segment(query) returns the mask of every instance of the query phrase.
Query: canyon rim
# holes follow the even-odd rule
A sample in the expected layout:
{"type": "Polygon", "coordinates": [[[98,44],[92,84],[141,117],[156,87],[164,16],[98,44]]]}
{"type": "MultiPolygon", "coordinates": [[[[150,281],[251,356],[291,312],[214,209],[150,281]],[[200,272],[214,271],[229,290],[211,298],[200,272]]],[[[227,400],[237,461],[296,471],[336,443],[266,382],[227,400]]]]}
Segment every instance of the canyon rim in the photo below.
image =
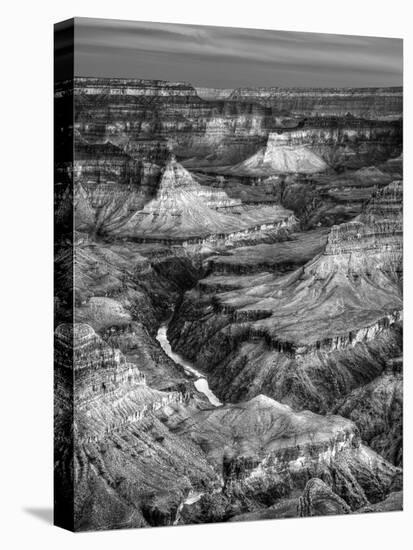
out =
{"type": "Polygon", "coordinates": [[[55,300],[54,429],[55,524],[74,531],[83,531],[394,511],[403,509],[403,135],[402,41],[398,39],[77,18],[55,25],[55,300]]]}

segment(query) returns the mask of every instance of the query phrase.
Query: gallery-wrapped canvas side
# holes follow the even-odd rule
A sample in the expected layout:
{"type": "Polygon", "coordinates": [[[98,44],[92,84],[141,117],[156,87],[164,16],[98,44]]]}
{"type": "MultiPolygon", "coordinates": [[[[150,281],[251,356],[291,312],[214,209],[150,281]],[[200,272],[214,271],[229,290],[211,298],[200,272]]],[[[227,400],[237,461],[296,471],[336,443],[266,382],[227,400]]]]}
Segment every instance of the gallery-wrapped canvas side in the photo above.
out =
{"type": "Polygon", "coordinates": [[[74,385],[73,366],[73,300],[74,269],[73,230],[73,83],[74,57],[74,21],[71,19],[55,25],[54,34],[54,263],[54,321],[55,331],[54,354],[54,524],[73,531],[74,525],[73,432],[74,385]]]}

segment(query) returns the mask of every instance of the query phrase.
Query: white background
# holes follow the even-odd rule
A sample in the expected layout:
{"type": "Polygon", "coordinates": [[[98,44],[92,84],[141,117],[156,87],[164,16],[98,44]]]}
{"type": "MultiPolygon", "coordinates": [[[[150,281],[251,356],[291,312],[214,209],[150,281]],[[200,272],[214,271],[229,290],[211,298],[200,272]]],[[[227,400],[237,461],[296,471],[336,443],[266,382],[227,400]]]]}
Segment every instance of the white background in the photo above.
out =
{"type": "MultiPolygon", "coordinates": [[[[409,405],[412,331],[409,317],[406,326],[405,397],[406,407],[405,466],[405,509],[403,513],[213,525],[92,533],[75,535],[51,526],[52,484],[52,143],[52,65],[53,22],[79,16],[264,28],[273,29],[400,37],[405,38],[405,58],[411,60],[412,32],[408,0],[299,0],[288,1],[194,0],[152,0],[147,2],[115,0],[25,1],[3,2],[1,13],[1,100],[0,137],[1,141],[0,224],[1,247],[0,374],[1,438],[0,499],[3,548],[97,548],[102,549],[135,545],[146,548],[257,548],[261,547],[318,549],[403,548],[412,547],[408,535],[413,525],[411,497],[411,424],[408,420],[413,408],[409,405]]],[[[410,243],[413,213],[411,208],[410,153],[412,117],[410,100],[405,106],[405,167],[406,269],[411,266],[410,243]]],[[[405,99],[410,96],[411,72],[405,66],[405,99]]],[[[406,283],[407,306],[410,311],[411,294],[406,283]]]]}

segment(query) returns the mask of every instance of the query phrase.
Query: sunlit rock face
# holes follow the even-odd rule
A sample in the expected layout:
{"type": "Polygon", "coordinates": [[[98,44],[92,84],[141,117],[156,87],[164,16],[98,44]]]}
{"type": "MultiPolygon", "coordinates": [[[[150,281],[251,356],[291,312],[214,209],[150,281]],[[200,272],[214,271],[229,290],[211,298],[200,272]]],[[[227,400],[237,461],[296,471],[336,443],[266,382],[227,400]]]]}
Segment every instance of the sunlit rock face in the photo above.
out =
{"type": "Polygon", "coordinates": [[[74,199],[76,208],[75,223],[78,230],[110,235],[112,234],[140,239],[183,242],[195,242],[207,239],[213,240],[239,238],[264,229],[287,230],[294,228],[296,220],[292,212],[278,205],[252,207],[245,205],[239,200],[231,198],[222,190],[201,186],[187,170],[172,157],[161,171],[160,180],[153,199],[146,201],[142,190],[113,184],[97,185],[92,188],[89,184],[76,183],[74,199]]]}
{"type": "Polygon", "coordinates": [[[84,404],[104,398],[105,395],[120,394],[128,385],[135,386],[145,385],[145,378],[134,365],[127,363],[119,351],[113,349],[98,336],[90,325],[83,323],[63,324],[58,326],[55,331],[57,352],[56,359],[59,369],[69,371],[74,381],[74,404],[81,409],[84,404]]]}
{"type": "Polygon", "coordinates": [[[376,195],[357,221],[333,228],[329,234],[324,252],[297,270],[282,276],[264,273],[236,277],[232,274],[212,276],[201,281],[201,287],[188,293],[171,328],[171,337],[175,346],[189,357],[196,359],[198,365],[211,373],[211,386],[223,399],[238,400],[252,397],[262,391],[294,406],[325,410],[337,399],[362,383],[367,383],[384,369],[386,359],[399,354],[401,343],[400,323],[402,306],[401,285],[402,238],[401,229],[402,201],[400,182],[394,182],[376,195]],[[246,378],[250,381],[246,386],[243,382],[246,378]]]}
{"type": "Polygon", "coordinates": [[[272,175],[279,173],[296,173],[300,174],[323,172],[329,167],[335,169],[354,169],[372,162],[379,162],[391,155],[396,156],[400,150],[401,122],[383,123],[366,120],[340,119],[325,120],[317,118],[313,120],[307,120],[303,126],[298,129],[279,129],[275,132],[269,133],[266,147],[261,149],[254,155],[248,159],[232,167],[220,170],[225,173],[243,176],[249,175],[254,176],[272,175]]]}
{"type": "MultiPolygon", "coordinates": [[[[360,443],[358,432],[353,424],[337,416],[322,417],[307,411],[295,412],[289,407],[262,395],[249,401],[190,414],[184,412],[169,421],[172,428],[201,446],[209,460],[223,475],[221,506],[226,510],[232,509],[232,514],[247,509],[243,502],[253,498],[258,506],[271,503],[275,497],[285,499],[304,490],[303,496],[296,505],[297,515],[326,515],[334,513],[348,513],[359,508],[368,502],[381,500],[389,493],[392,482],[400,471],[360,443]],[[315,482],[311,477],[320,477],[326,482],[315,482]],[[373,474],[369,473],[372,464],[376,465],[373,474]]],[[[202,496],[193,514],[202,514],[203,504],[209,497],[202,496]]]]}
{"type": "Polygon", "coordinates": [[[279,173],[312,173],[321,172],[327,169],[327,165],[322,158],[318,156],[302,144],[296,145],[291,145],[288,134],[270,134],[266,147],[253,156],[236,166],[232,169],[233,173],[244,175],[256,175],[261,176],[279,173]]]}
{"type": "Polygon", "coordinates": [[[219,100],[223,100],[228,99],[234,90],[231,88],[224,89],[207,87],[203,87],[195,86],[195,89],[198,96],[203,99],[209,101],[219,100]]]}
{"type": "Polygon", "coordinates": [[[109,141],[116,145],[127,147],[128,151],[132,156],[141,149],[148,138],[153,141],[157,139],[160,146],[166,140],[176,153],[189,157],[214,155],[218,158],[225,158],[228,162],[240,160],[240,155],[248,156],[267,134],[272,124],[272,112],[256,104],[243,105],[218,101],[210,102],[200,98],[192,86],[185,83],[172,83],[161,81],[152,81],[112,79],[76,79],[75,94],[77,107],[75,128],[88,143],[102,143],[109,141]],[[220,150],[210,151],[212,146],[218,147],[220,150]]]}
{"type": "MultiPolygon", "coordinates": [[[[59,377],[71,376],[74,381],[73,426],[75,442],[71,456],[66,453],[58,453],[57,469],[63,479],[66,472],[72,471],[75,487],[75,529],[98,529],[128,526],[140,527],[153,524],[172,524],[180,502],[195,483],[212,487],[218,483],[216,476],[196,446],[178,440],[163,427],[156,415],[169,407],[183,403],[187,397],[179,391],[166,392],[153,389],[146,384],[145,377],[135,364],[128,362],[120,351],[104,342],[88,324],[59,325],[56,330],[56,370],[59,377]],[[163,487],[165,478],[169,479],[167,487],[163,487]]],[[[64,427],[69,411],[62,406],[56,412],[58,416],[57,427],[64,427]]],[[[61,386],[61,403],[69,403],[70,397],[61,386]]]]}
{"type": "MultiPolygon", "coordinates": [[[[345,169],[353,169],[401,155],[401,121],[374,120],[367,109],[364,119],[346,115],[351,109],[334,116],[310,116],[286,115],[274,102],[263,106],[259,94],[246,101],[247,95],[219,94],[209,94],[204,100],[190,84],[177,82],[113,79],[91,79],[77,78],[74,86],[75,116],[74,134],[75,152],[74,169],[76,213],[75,221],[77,230],[106,235],[122,232],[131,215],[144,209],[145,205],[157,196],[165,168],[173,151],[189,170],[211,170],[242,177],[272,177],[276,174],[309,175],[345,169]]],[[[321,197],[304,186],[300,191],[295,184],[280,201],[285,207],[304,217],[309,215],[297,201],[301,196],[308,211],[321,197]]],[[[343,192],[337,191],[333,196],[334,205],[330,212],[316,212],[313,224],[331,219],[339,221],[354,214],[354,197],[350,194],[346,204],[342,200],[343,192]]],[[[386,117],[393,110],[383,98],[401,93],[375,89],[368,93],[369,98],[386,117]]],[[[231,209],[232,201],[241,199],[232,195],[216,197],[210,187],[201,191],[206,199],[209,192],[208,206],[231,209]]],[[[361,94],[357,90],[350,93],[336,91],[321,93],[323,98],[346,96],[348,102],[358,102],[361,94]]],[[[69,163],[59,162],[57,169],[64,199],[69,163]]],[[[58,88],[56,101],[67,101],[64,91],[58,88]]],[[[242,203],[252,203],[248,193],[242,203]]],[[[308,90],[302,97],[312,96],[308,90]]]]}
{"type": "Polygon", "coordinates": [[[288,89],[276,88],[243,88],[235,89],[229,97],[232,101],[257,101],[266,106],[273,106],[281,111],[285,111],[292,114],[310,116],[318,115],[325,116],[343,116],[349,113],[357,117],[362,117],[366,119],[401,118],[403,109],[403,91],[401,87],[391,88],[356,88],[352,89],[328,88],[323,89],[317,88],[292,88],[288,89]]]}
{"type": "Polygon", "coordinates": [[[167,393],[154,390],[146,385],[145,375],[140,372],[136,364],[127,361],[119,349],[114,349],[99,337],[90,325],[79,323],[72,325],[59,325],[56,330],[56,336],[58,355],[57,367],[70,370],[74,381],[74,413],[77,442],[101,440],[110,431],[115,431],[134,421],[143,419],[147,414],[172,402],[179,402],[183,400],[183,395],[176,392],[167,393]],[[69,350],[73,350],[73,359],[66,356],[69,350]]]}
{"type": "MultiPolygon", "coordinates": [[[[79,323],[72,325],[59,325],[56,330],[56,371],[74,378],[73,425],[75,441],[72,455],[58,454],[57,468],[62,477],[71,469],[75,485],[75,529],[82,530],[129,526],[171,525],[188,521],[220,520],[267,504],[280,497],[285,498],[306,489],[297,506],[300,515],[309,514],[308,479],[322,476],[331,492],[318,506],[330,510],[328,502],[341,503],[345,511],[384,500],[400,471],[362,445],[355,424],[339,416],[322,417],[308,411],[296,413],[289,407],[264,396],[258,396],[248,402],[211,408],[180,391],[161,391],[151,388],[136,364],[128,362],[121,352],[101,339],[89,325],[79,323]],[[208,504],[212,500],[217,502],[211,509],[208,504]]],[[[57,426],[64,426],[69,411],[62,406],[55,411],[58,417],[57,426]]],[[[61,386],[61,404],[71,401],[61,386]]],[[[315,498],[314,509],[318,510],[315,498]]]]}
{"type": "MultiPolygon", "coordinates": [[[[56,254],[57,307],[55,373],[56,484],[75,508],[75,530],[85,530],[340,514],[402,509],[402,183],[401,91],[397,89],[341,90],[228,90],[196,89],[189,83],[138,80],[78,78],[75,82],[74,164],[59,155],[55,201],[57,224],[73,228],[73,247],[61,245],[56,254]],[[201,380],[217,397],[212,403],[199,388],[201,380]]],[[[67,105],[69,96],[57,88],[57,100],[67,105]]]]}
{"type": "Polygon", "coordinates": [[[77,79],[75,84],[76,118],[75,128],[78,143],[101,144],[108,142],[119,147],[133,159],[141,161],[146,174],[150,164],[161,164],[166,146],[186,159],[198,158],[198,165],[227,165],[239,162],[254,154],[266,141],[269,134],[275,131],[292,131],[296,141],[304,131],[297,131],[298,126],[305,128],[306,139],[322,152],[323,145],[328,146],[323,154],[333,160],[332,142],[336,143],[334,150],[340,149],[340,158],[366,156],[359,146],[372,142],[371,155],[390,155],[391,147],[397,152],[397,142],[400,135],[400,125],[387,119],[401,118],[402,103],[400,90],[389,91],[380,89],[324,91],[315,99],[316,91],[277,91],[271,100],[271,89],[248,94],[241,91],[227,93],[199,95],[190,84],[156,81],[109,79],[77,79]],[[289,98],[296,106],[307,103],[315,108],[286,110],[282,99],[289,98]],[[341,107],[334,108],[334,102],[341,103],[341,107]],[[356,119],[346,117],[350,112],[356,119]]]}
{"type": "Polygon", "coordinates": [[[262,207],[257,207],[253,209],[247,209],[221,192],[212,193],[200,186],[186,169],[172,159],[164,169],[156,197],[152,201],[148,202],[142,210],[135,213],[128,222],[122,233],[138,237],[152,239],[161,238],[167,239],[193,240],[211,238],[225,238],[263,229],[293,227],[295,222],[293,214],[280,206],[262,207]],[[220,206],[233,207],[230,212],[220,210],[220,206]]]}

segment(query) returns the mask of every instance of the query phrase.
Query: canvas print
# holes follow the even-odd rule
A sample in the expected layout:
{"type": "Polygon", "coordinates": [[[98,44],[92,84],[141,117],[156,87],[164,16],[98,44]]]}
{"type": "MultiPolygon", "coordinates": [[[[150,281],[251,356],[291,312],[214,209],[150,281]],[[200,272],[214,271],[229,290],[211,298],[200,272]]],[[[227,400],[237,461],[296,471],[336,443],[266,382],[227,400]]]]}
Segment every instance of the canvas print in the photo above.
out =
{"type": "Polygon", "coordinates": [[[394,511],[402,509],[403,467],[402,250],[403,143],[402,39],[77,18],[55,26],[55,524],[76,531],[151,527],[394,511]]]}

